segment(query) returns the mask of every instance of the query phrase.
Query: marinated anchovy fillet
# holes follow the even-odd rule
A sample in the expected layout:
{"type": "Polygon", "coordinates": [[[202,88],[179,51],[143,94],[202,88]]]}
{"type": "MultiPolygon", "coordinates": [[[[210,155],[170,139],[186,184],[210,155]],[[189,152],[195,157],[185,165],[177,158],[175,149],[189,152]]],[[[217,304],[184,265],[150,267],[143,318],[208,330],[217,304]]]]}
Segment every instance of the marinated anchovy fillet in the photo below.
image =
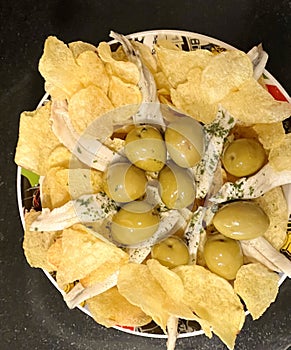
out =
{"type": "Polygon", "coordinates": [[[115,153],[99,141],[91,136],[85,135],[80,136],[72,126],[68,112],[67,103],[64,99],[63,101],[53,101],[51,111],[52,129],[54,133],[58,138],[60,142],[64,144],[81,162],[97,170],[104,171],[110,162],[114,159],[115,153]]]}
{"type": "Polygon", "coordinates": [[[102,293],[110,289],[115,286],[116,286],[118,277],[118,271],[116,271],[116,272],[108,277],[105,281],[97,283],[89,287],[85,288],[83,287],[81,283],[78,283],[69,293],[64,295],[64,299],[70,309],[74,308],[86,300],[102,293]]]}
{"type": "MultiPolygon", "coordinates": [[[[70,309],[74,308],[79,305],[86,300],[93,297],[98,295],[116,286],[118,278],[119,271],[117,271],[101,282],[95,283],[94,285],[87,287],[83,287],[81,283],[76,284],[72,290],[68,293],[64,295],[64,299],[70,309]]],[[[151,246],[141,248],[130,248],[126,250],[129,254],[129,262],[138,263],[142,263],[151,251],[151,246]]]]}
{"type": "Polygon", "coordinates": [[[77,223],[88,223],[107,218],[108,216],[113,215],[117,210],[117,204],[104,193],[101,192],[93,195],[84,195],[75,200],[70,201],[61,207],[54,209],[51,211],[45,207],[42,212],[35,221],[31,224],[30,229],[32,231],[51,231],[62,230],[71,226],[77,223]]]}
{"type": "Polygon", "coordinates": [[[254,46],[247,54],[251,60],[253,65],[253,75],[254,79],[258,80],[261,76],[263,73],[268,59],[268,55],[263,49],[262,44],[257,45],[259,46],[254,46]]]}
{"type": "MultiPolygon", "coordinates": [[[[266,259],[273,265],[282,272],[286,274],[290,279],[291,277],[291,261],[286,257],[275,249],[264,237],[260,237],[250,240],[242,241],[242,245],[244,248],[244,246],[248,247],[249,246],[255,249],[258,253],[253,256],[255,258],[259,258],[257,257],[261,255],[266,259]]],[[[260,261],[263,263],[264,265],[264,261],[260,261]]],[[[265,266],[269,267],[269,265],[265,266]]]]}
{"type": "Polygon", "coordinates": [[[213,181],[214,175],[216,170],[219,163],[224,144],[224,142],[230,131],[235,124],[235,120],[227,111],[220,107],[218,111],[217,115],[215,119],[212,123],[204,125],[205,140],[206,146],[204,154],[200,162],[196,166],[192,168],[193,173],[196,180],[196,192],[197,190],[196,198],[203,198],[206,196],[213,181]]]}
{"type": "Polygon", "coordinates": [[[138,84],[140,90],[142,94],[143,102],[140,107],[137,113],[133,116],[133,120],[135,124],[144,123],[149,123],[164,126],[164,122],[163,117],[160,110],[160,105],[158,101],[157,94],[156,84],[153,76],[146,66],[143,64],[138,50],[134,48],[128,39],[124,36],[115,32],[111,31],[110,34],[111,37],[119,42],[122,46],[128,59],[132,62],[136,64],[140,72],[140,80],[138,84]]]}
{"type": "Polygon", "coordinates": [[[256,174],[248,178],[242,178],[238,180],[234,183],[230,182],[225,183],[219,191],[213,197],[209,199],[212,203],[222,203],[230,200],[239,199],[249,199],[256,198],[261,196],[265,193],[276,187],[281,186],[287,184],[291,182],[291,170],[286,170],[278,172],[273,169],[268,163],[256,174]]]}
{"type": "Polygon", "coordinates": [[[170,316],[167,323],[167,332],[168,336],[167,345],[167,350],[174,350],[175,348],[177,338],[178,334],[178,318],[174,316],[170,316]]]}
{"type": "Polygon", "coordinates": [[[189,264],[191,265],[196,263],[197,253],[201,235],[204,231],[203,224],[203,220],[205,213],[207,209],[206,207],[200,207],[193,213],[192,217],[189,222],[184,233],[184,238],[187,244],[189,251],[189,264]]]}
{"type": "Polygon", "coordinates": [[[149,245],[148,247],[138,248],[127,248],[126,251],[129,255],[129,260],[130,262],[141,263],[144,261],[151,251],[151,247],[149,245]]]}

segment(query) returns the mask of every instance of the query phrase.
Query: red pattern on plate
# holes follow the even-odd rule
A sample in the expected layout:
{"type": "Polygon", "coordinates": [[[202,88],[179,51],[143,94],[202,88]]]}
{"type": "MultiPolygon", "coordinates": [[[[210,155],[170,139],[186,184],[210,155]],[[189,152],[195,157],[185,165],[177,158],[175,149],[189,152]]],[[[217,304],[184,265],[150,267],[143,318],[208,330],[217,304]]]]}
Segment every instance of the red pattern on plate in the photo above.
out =
{"type": "Polygon", "coordinates": [[[276,100],[280,101],[284,101],[288,102],[288,101],[284,95],[282,93],[277,86],[273,85],[266,84],[266,86],[268,90],[268,91],[276,100]]]}

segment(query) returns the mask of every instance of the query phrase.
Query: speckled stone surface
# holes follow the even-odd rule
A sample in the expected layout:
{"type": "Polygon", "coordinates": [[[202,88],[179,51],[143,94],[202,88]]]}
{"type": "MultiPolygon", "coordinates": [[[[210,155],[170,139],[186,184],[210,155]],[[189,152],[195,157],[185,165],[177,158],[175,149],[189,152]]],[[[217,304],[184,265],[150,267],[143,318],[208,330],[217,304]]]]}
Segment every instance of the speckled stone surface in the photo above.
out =
{"type": "MultiPolygon", "coordinates": [[[[97,350],[101,349],[146,350],[152,349],[161,350],[166,348],[165,339],[150,339],[131,335],[112,329],[106,329],[98,325],[89,317],[77,310],[68,310],[60,295],[40,270],[31,268],[27,265],[22,250],[22,242],[23,232],[17,209],[16,188],[16,167],[13,161],[18,129],[19,114],[23,110],[33,110],[44,93],[42,79],[37,71],[37,66],[45,38],[50,34],[55,35],[66,42],[80,39],[94,43],[108,39],[108,34],[111,28],[124,34],[149,29],[179,29],[202,33],[220,39],[246,51],[256,44],[262,42],[266,51],[271,55],[266,67],[291,94],[291,71],[290,67],[291,47],[291,1],[261,1],[257,0],[225,1],[200,0],[194,1],[139,1],[89,0],[39,1],[0,1],[0,153],[0,194],[1,198],[0,215],[0,350],[97,350]]],[[[243,329],[237,339],[236,350],[284,350],[291,346],[291,281],[287,279],[281,287],[277,300],[259,320],[253,322],[248,315],[243,329]]],[[[176,350],[222,350],[227,349],[218,338],[208,339],[203,335],[194,338],[178,339],[176,350]]]]}

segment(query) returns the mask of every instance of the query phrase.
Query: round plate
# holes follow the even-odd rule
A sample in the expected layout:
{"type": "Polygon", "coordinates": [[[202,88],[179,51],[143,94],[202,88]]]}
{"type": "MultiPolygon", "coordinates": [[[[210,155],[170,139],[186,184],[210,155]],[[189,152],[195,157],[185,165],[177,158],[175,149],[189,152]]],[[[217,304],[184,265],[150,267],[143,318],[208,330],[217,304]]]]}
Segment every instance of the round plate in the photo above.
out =
{"type": "MultiPolygon", "coordinates": [[[[181,49],[185,51],[190,51],[198,49],[206,49],[215,52],[220,52],[226,49],[236,49],[228,44],[214,38],[199,34],[185,31],[169,30],[152,30],[126,35],[130,39],[138,41],[150,47],[153,52],[154,46],[158,39],[165,39],[173,43],[181,49]]],[[[161,338],[167,337],[159,327],[153,322],[143,327],[122,327],[118,326],[112,327],[125,332],[146,337],[161,338]]],[[[289,95],[279,83],[269,72],[265,70],[263,76],[265,84],[268,90],[276,100],[291,102],[289,95]]],[[[23,226],[24,228],[24,215],[23,208],[27,194],[27,190],[30,186],[25,184],[25,180],[21,174],[21,168],[18,166],[17,177],[17,194],[19,211],[23,226]]],[[[191,321],[179,320],[179,324],[178,329],[179,333],[179,337],[191,337],[204,334],[197,322],[191,321]]],[[[60,293],[64,293],[58,286],[55,280],[51,274],[43,270],[48,278],[59,291],[60,293]]],[[[291,198],[291,185],[286,185],[284,189],[287,198],[291,198]]],[[[46,93],[43,98],[39,103],[38,107],[42,106],[45,101],[50,97],[46,93]]],[[[77,307],[83,312],[91,316],[90,311],[85,307],[77,307]]],[[[278,285],[281,285],[287,276],[282,274],[278,285]]],[[[113,47],[117,43],[113,40],[108,43],[113,47]]],[[[33,194],[30,192],[29,195],[30,199],[33,194]]]]}

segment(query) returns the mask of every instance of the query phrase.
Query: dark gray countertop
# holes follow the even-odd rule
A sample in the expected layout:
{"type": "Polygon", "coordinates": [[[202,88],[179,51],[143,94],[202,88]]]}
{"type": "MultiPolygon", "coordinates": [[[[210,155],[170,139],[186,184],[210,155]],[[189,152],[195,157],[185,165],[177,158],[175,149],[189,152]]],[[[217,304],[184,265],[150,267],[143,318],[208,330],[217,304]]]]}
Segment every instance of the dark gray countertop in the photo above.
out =
{"type": "MultiPolygon", "coordinates": [[[[149,339],[131,335],[112,329],[106,329],[98,325],[89,317],[77,310],[68,310],[60,295],[40,270],[30,268],[26,262],[22,250],[22,240],[23,232],[18,213],[16,197],[16,167],[13,161],[18,129],[19,114],[23,110],[33,110],[44,93],[42,79],[37,71],[37,64],[42,51],[44,39],[51,33],[66,42],[80,39],[94,43],[108,39],[108,33],[112,29],[125,34],[148,29],[179,29],[201,33],[220,39],[246,51],[256,44],[262,42],[270,57],[267,68],[291,94],[291,72],[290,68],[291,46],[291,1],[261,1],[257,0],[223,1],[202,0],[194,1],[129,1],[99,0],[30,1],[11,1],[0,0],[0,102],[1,124],[0,153],[0,193],[1,197],[0,218],[0,350],[16,349],[57,350],[84,350],[115,349],[132,350],[165,349],[165,339],[149,339]]],[[[277,300],[259,320],[253,321],[248,316],[245,325],[237,339],[236,350],[283,350],[291,346],[291,281],[287,279],[281,287],[277,300]]],[[[211,341],[204,336],[178,340],[176,350],[226,349],[216,336],[211,341]]]]}

